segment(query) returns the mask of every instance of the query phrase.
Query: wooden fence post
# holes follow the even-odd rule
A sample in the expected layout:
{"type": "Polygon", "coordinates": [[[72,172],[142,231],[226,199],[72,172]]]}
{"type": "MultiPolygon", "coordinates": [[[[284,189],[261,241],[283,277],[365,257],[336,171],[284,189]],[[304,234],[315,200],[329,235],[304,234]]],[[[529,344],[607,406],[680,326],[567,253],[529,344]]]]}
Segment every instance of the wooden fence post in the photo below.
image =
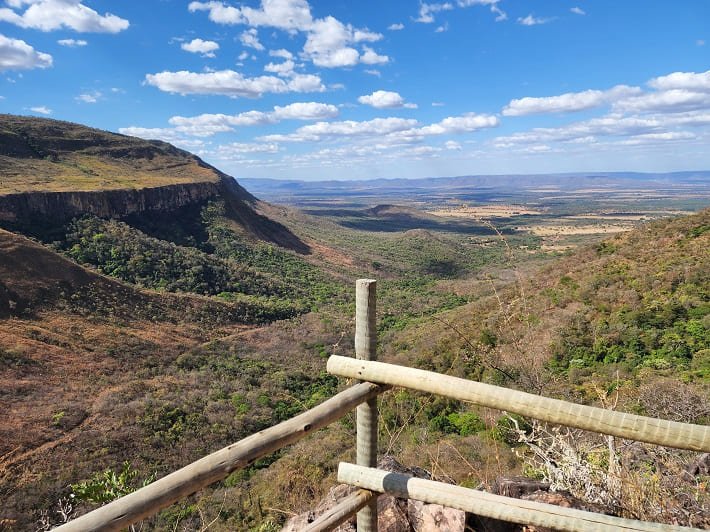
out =
{"type": "MultiPolygon", "coordinates": [[[[377,332],[376,325],[376,280],[361,279],[356,281],[356,318],[355,349],[356,359],[376,361],[377,332]]],[[[377,447],[378,425],[377,399],[374,398],[357,407],[357,441],[356,445],[357,453],[357,464],[366,467],[377,467],[377,447]]],[[[375,496],[357,515],[357,532],[377,532],[377,500],[375,496]]]]}

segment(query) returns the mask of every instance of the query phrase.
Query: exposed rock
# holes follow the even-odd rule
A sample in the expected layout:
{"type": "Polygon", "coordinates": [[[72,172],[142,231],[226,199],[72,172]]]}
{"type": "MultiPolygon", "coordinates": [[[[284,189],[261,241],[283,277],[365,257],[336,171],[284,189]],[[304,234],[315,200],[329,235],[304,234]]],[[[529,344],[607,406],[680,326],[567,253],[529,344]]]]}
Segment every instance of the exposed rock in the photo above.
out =
{"type": "MultiPolygon", "coordinates": [[[[549,484],[521,477],[499,477],[495,482],[492,490],[494,494],[515,498],[597,513],[609,513],[606,508],[582,500],[575,497],[567,491],[549,492],[549,484]]],[[[468,514],[467,524],[470,529],[482,532],[552,532],[552,529],[527,525],[525,526],[472,514],[468,514]]]]}
{"type": "Polygon", "coordinates": [[[106,218],[119,218],[130,214],[161,210],[165,211],[174,210],[183,206],[216,197],[221,193],[218,183],[208,182],[200,182],[138,189],[72,192],[28,192],[0,195],[0,221],[23,223],[30,223],[35,220],[48,218],[60,222],[65,221],[77,216],[88,214],[106,218]]]}
{"type": "Polygon", "coordinates": [[[466,513],[463,511],[446,507],[436,504],[426,504],[420,501],[408,500],[408,520],[414,530],[418,532],[431,531],[463,532],[465,530],[466,518],[466,513]]]}
{"type": "Polygon", "coordinates": [[[550,487],[549,483],[534,480],[524,477],[499,477],[495,482],[493,488],[493,493],[508,497],[517,498],[521,498],[525,495],[536,492],[541,490],[548,491],[550,487]]]}
{"type": "MultiPolygon", "coordinates": [[[[388,495],[381,495],[378,499],[378,532],[464,532],[466,517],[465,512],[433,504],[427,504],[417,501],[398,499],[388,495]]],[[[339,500],[351,493],[355,488],[342,484],[331,489],[326,497],[312,510],[299,515],[289,520],[281,532],[295,532],[304,528],[309,523],[313,522],[317,517],[337,504],[339,500]]],[[[392,456],[384,456],[378,462],[378,468],[429,480],[433,477],[428,471],[417,467],[409,468],[399,463],[392,456]]],[[[356,530],[355,524],[356,520],[355,516],[335,530],[339,532],[351,532],[356,530]]]]}
{"type": "Polygon", "coordinates": [[[605,513],[604,508],[599,505],[589,503],[572,495],[567,491],[561,491],[553,492],[540,490],[520,497],[521,499],[569,508],[598,513],[605,513]]]}
{"type": "Polygon", "coordinates": [[[406,510],[406,501],[400,500],[388,495],[383,495],[378,498],[378,532],[412,532],[413,529],[408,518],[408,514],[406,510]]]}
{"type": "Polygon", "coordinates": [[[698,457],[695,461],[691,462],[686,468],[683,475],[684,479],[690,481],[694,481],[697,476],[710,476],[710,453],[704,453],[698,457]]]}

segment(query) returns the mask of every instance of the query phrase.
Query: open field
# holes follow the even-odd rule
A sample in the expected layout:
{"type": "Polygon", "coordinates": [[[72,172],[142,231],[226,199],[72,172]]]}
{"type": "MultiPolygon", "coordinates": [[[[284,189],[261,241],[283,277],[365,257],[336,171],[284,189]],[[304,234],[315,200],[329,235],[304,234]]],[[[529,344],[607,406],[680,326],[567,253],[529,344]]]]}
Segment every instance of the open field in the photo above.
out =
{"type": "Polygon", "coordinates": [[[494,204],[490,205],[473,206],[463,205],[457,207],[445,208],[435,210],[427,211],[430,214],[443,217],[454,217],[478,219],[479,218],[506,217],[529,215],[542,215],[542,211],[525,207],[521,205],[498,205],[494,204]]]}

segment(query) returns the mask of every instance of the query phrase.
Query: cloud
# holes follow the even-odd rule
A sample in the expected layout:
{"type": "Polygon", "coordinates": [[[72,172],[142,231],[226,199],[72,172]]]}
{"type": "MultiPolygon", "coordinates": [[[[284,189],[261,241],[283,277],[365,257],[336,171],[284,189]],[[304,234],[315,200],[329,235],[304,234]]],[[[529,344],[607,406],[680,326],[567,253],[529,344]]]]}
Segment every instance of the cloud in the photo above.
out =
{"type": "Polygon", "coordinates": [[[394,23],[389,26],[388,27],[387,29],[391,31],[399,31],[404,29],[404,24],[400,23],[394,23]]]}
{"type": "Polygon", "coordinates": [[[306,41],[301,55],[317,66],[327,68],[351,67],[361,62],[368,64],[380,64],[388,61],[387,56],[381,55],[367,48],[362,53],[355,47],[358,43],[379,41],[383,38],[381,34],[364,29],[356,28],[331,16],[318,19],[313,18],[308,2],[304,0],[262,0],[259,8],[243,7],[233,7],[218,1],[199,2],[195,0],[188,5],[189,12],[207,11],[210,20],[220,24],[235,25],[247,25],[252,28],[242,33],[242,43],[262,51],[263,47],[256,37],[256,27],[276,28],[293,34],[301,32],[306,34],[306,41]]]}
{"type": "Polygon", "coordinates": [[[586,15],[586,12],[582,9],[579,7],[575,6],[575,7],[570,8],[570,12],[577,15],[586,15]]]}
{"type": "Polygon", "coordinates": [[[280,49],[276,50],[271,50],[268,54],[272,57],[277,57],[288,60],[293,59],[293,54],[289,51],[285,49],[280,49]]]}
{"type": "Polygon", "coordinates": [[[220,48],[219,44],[213,41],[199,39],[198,37],[189,42],[181,44],[181,49],[191,53],[198,53],[205,57],[216,57],[214,52],[220,48]]]}
{"type": "MultiPolygon", "coordinates": [[[[360,53],[352,45],[357,42],[356,33],[351,26],[344,24],[331,16],[314,21],[309,31],[303,50],[304,56],[310,59],[314,65],[327,68],[342,67],[350,67],[360,63],[360,53]]],[[[383,61],[388,62],[387,56],[379,56],[370,50],[364,54],[363,59],[367,54],[367,59],[372,62],[367,64],[376,64],[383,61]]],[[[359,40],[372,41],[375,34],[366,32],[358,34],[359,40]]]]}
{"type": "Polygon", "coordinates": [[[697,91],[710,91],[710,70],[701,73],[691,72],[675,72],[667,75],[654,78],[649,81],[648,85],[656,89],[660,90],[683,89],[697,91]]]}
{"type": "Polygon", "coordinates": [[[681,127],[705,127],[710,126],[710,113],[689,112],[667,115],[660,114],[649,116],[625,116],[617,113],[613,113],[608,115],[553,128],[536,128],[532,130],[494,139],[493,144],[500,148],[507,148],[519,145],[560,142],[565,143],[594,143],[600,138],[622,139],[627,138],[636,138],[655,139],[656,141],[681,139],[671,129],[681,127]]]}
{"type": "Polygon", "coordinates": [[[65,28],[80,32],[117,33],[129,28],[129,21],[109,13],[101,15],[92,9],[84,5],[78,0],[21,0],[7,3],[13,8],[0,8],[0,20],[25,28],[37,29],[45,32],[65,28]],[[18,12],[25,4],[31,4],[23,13],[18,12]]]}
{"type": "Polygon", "coordinates": [[[80,47],[87,46],[88,42],[85,40],[65,39],[61,39],[57,41],[57,43],[62,46],[74,48],[72,47],[80,47]]]}
{"type": "Polygon", "coordinates": [[[214,155],[222,159],[229,158],[245,154],[264,153],[277,153],[279,150],[279,145],[275,143],[240,143],[236,142],[227,144],[221,145],[215,150],[214,155]]]}
{"type": "Polygon", "coordinates": [[[619,142],[619,144],[626,145],[656,144],[660,142],[667,142],[693,140],[697,138],[697,136],[689,132],[682,131],[680,132],[675,132],[653,133],[638,135],[619,142]]]}
{"type": "Polygon", "coordinates": [[[99,91],[95,91],[88,93],[83,93],[74,98],[80,102],[92,104],[97,102],[102,97],[102,93],[99,91]]]}
{"type": "Polygon", "coordinates": [[[498,126],[500,122],[497,116],[468,113],[463,115],[454,117],[448,117],[437,123],[422,127],[416,130],[416,134],[425,136],[451,134],[459,134],[498,126]]]}
{"type": "Polygon", "coordinates": [[[355,139],[359,138],[381,143],[385,145],[402,145],[421,141],[424,137],[451,134],[460,134],[497,126],[500,122],[497,117],[490,115],[480,115],[469,113],[464,115],[455,117],[448,117],[436,123],[420,127],[418,120],[395,117],[379,118],[367,121],[361,121],[319,122],[298,128],[294,133],[284,135],[280,134],[263,136],[259,140],[271,142],[315,142],[324,140],[347,139],[355,139]]]}
{"type": "Polygon", "coordinates": [[[413,119],[406,119],[395,117],[379,118],[367,121],[355,121],[351,120],[336,122],[319,122],[299,128],[292,134],[284,135],[268,135],[258,139],[265,141],[284,141],[297,142],[316,141],[326,138],[370,136],[380,136],[389,134],[394,132],[407,130],[417,125],[417,121],[413,119]]]}
{"type": "Polygon", "coordinates": [[[442,33],[448,31],[449,27],[448,22],[447,22],[442,25],[438,26],[435,30],[435,33],[442,33]]]}
{"type": "Polygon", "coordinates": [[[199,2],[195,0],[188,5],[189,12],[204,11],[209,12],[209,19],[217,23],[231,25],[267,26],[289,31],[307,31],[313,22],[309,4],[306,0],[262,0],[260,10],[249,7],[233,7],[218,1],[199,2]]]}
{"type": "Polygon", "coordinates": [[[438,3],[432,4],[422,3],[420,4],[419,15],[415,20],[416,22],[425,23],[433,23],[435,19],[434,18],[434,14],[443,11],[447,11],[455,9],[452,3],[447,2],[445,3],[438,3]]]}
{"type": "Polygon", "coordinates": [[[241,97],[252,98],[258,98],[267,93],[308,92],[321,92],[326,89],[317,75],[296,75],[287,81],[275,76],[262,76],[251,78],[244,77],[241,73],[231,70],[199,73],[186,71],[171,72],[167,71],[146,75],[146,82],[165,92],[181,94],[202,94],[223,95],[235,98],[241,97]]]}
{"type": "Polygon", "coordinates": [[[35,107],[31,107],[30,110],[31,111],[39,114],[48,115],[52,114],[52,110],[45,106],[37,106],[35,107]]]}
{"type": "Polygon", "coordinates": [[[417,104],[411,104],[405,103],[405,101],[399,93],[391,91],[378,90],[368,95],[363,95],[358,98],[359,103],[372,106],[379,109],[388,108],[400,108],[404,107],[409,108],[417,108],[417,104]]]}
{"type": "Polygon", "coordinates": [[[523,18],[519,17],[517,20],[518,23],[525,26],[531,26],[545,24],[553,20],[552,18],[533,17],[532,13],[523,18]]]}
{"type": "Polygon", "coordinates": [[[606,91],[594,90],[589,90],[573,93],[567,93],[560,95],[548,97],[527,97],[511,100],[507,106],[501,111],[504,116],[521,116],[533,114],[569,112],[576,112],[600,106],[622,98],[640,93],[641,89],[637,87],[631,87],[624,85],[620,85],[606,91]]]}
{"type": "Polygon", "coordinates": [[[453,150],[460,151],[462,148],[461,144],[455,141],[450,140],[444,143],[444,147],[448,150],[453,150]]]}
{"type": "Polygon", "coordinates": [[[131,126],[129,127],[125,127],[119,128],[119,133],[126,135],[149,139],[159,139],[167,141],[165,142],[170,142],[176,139],[175,132],[173,129],[167,128],[150,128],[131,126]]]}
{"type": "Polygon", "coordinates": [[[298,102],[283,106],[275,106],[272,113],[273,117],[279,120],[312,120],[337,117],[339,113],[338,109],[335,105],[313,102],[298,102]]]}
{"type": "Polygon", "coordinates": [[[269,63],[264,66],[264,71],[276,74],[283,77],[290,77],[295,75],[294,69],[295,65],[294,61],[289,59],[281,63],[269,63]]]}
{"type": "Polygon", "coordinates": [[[699,46],[704,46],[706,44],[704,39],[697,39],[696,41],[696,45],[699,46]]]}
{"type": "Polygon", "coordinates": [[[707,138],[707,129],[710,125],[710,72],[676,72],[650,79],[647,84],[652,90],[646,92],[637,87],[620,85],[606,91],[586,91],[545,98],[524,98],[512,101],[503,111],[504,115],[521,115],[543,112],[573,111],[609,104],[611,112],[603,116],[555,127],[538,128],[496,138],[492,142],[495,147],[505,149],[522,146],[527,151],[533,146],[557,143],[559,149],[576,144],[607,146],[615,145],[626,146],[659,145],[675,142],[694,142],[700,146],[701,139],[707,138]],[[704,135],[691,132],[687,128],[701,129],[704,135]]]}
{"type": "Polygon", "coordinates": [[[616,111],[626,112],[645,113],[651,112],[674,113],[697,110],[710,109],[710,92],[697,92],[684,89],[671,89],[652,93],[645,94],[622,100],[614,104],[613,109],[616,111]]]}
{"type": "Polygon", "coordinates": [[[38,68],[46,68],[51,67],[53,63],[53,59],[50,54],[39,52],[22,40],[5,37],[4,35],[0,34],[0,71],[11,70],[22,70],[38,68]]]}
{"type": "Polygon", "coordinates": [[[275,106],[271,112],[253,111],[243,112],[235,115],[217,114],[204,114],[191,117],[174,116],[168,120],[177,132],[194,136],[210,136],[217,133],[231,131],[235,128],[271,124],[275,124],[284,120],[319,120],[336,117],[339,113],[338,108],[334,105],[315,102],[298,102],[283,106],[275,106]]]}
{"type": "Polygon", "coordinates": [[[364,64],[370,65],[381,64],[385,64],[389,62],[389,57],[385,55],[380,55],[375,52],[368,46],[363,46],[363,53],[360,58],[360,62],[364,64]]]}
{"type": "Polygon", "coordinates": [[[380,76],[381,78],[381,73],[379,70],[373,69],[365,69],[364,72],[368,74],[379,78],[380,76]]]}
{"type": "MultiPolygon", "coordinates": [[[[434,14],[444,11],[448,11],[452,10],[456,7],[465,8],[477,5],[484,6],[489,6],[491,12],[496,15],[495,21],[502,21],[507,20],[508,16],[505,12],[501,10],[498,4],[500,0],[457,0],[455,6],[450,2],[428,4],[424,3],[420,3],[419,15],[414,21],[422,23],[433,23],[435,20],[434,14]]],[[[446,26],[444,25],[436,29],[440,32],[446,30],[446,26]]]]}
{"type": "Polygon", "coordinates": [[[241,33],[240,38],[242,45],[255,49],[262,52],[265,48],[260,42],[258,38],[258,32],[254,27],[241,33]]]}

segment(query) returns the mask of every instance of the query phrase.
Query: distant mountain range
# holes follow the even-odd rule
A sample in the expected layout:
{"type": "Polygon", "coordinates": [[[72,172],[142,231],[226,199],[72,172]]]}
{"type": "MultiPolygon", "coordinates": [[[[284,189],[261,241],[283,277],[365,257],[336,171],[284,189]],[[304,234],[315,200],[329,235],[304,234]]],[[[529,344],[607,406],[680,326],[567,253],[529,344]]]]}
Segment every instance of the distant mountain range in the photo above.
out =
{"type": "Polygon", "coordinates": [[[339,180],[315,181],[273,179],[269,178],[240,178],[240,182],[255,195],[267,195],[276,191],[299,193],[297,192],[335,191],[339,194],[351,192],[405,190],[414,190],[418,189],[435,190],[487,187],[503,190],[546,186],[564,189],[573,189],[591,185],[598,186],[637,186],[643,184],[698,184],[710,186],[710,171],[685,171],[681,172],[659,173],[618,172],[598,173],[526,174],[494,175],[473,175],[449,177],[432,177],[408,179],[404,178],[345,181],[339,180]]]}

